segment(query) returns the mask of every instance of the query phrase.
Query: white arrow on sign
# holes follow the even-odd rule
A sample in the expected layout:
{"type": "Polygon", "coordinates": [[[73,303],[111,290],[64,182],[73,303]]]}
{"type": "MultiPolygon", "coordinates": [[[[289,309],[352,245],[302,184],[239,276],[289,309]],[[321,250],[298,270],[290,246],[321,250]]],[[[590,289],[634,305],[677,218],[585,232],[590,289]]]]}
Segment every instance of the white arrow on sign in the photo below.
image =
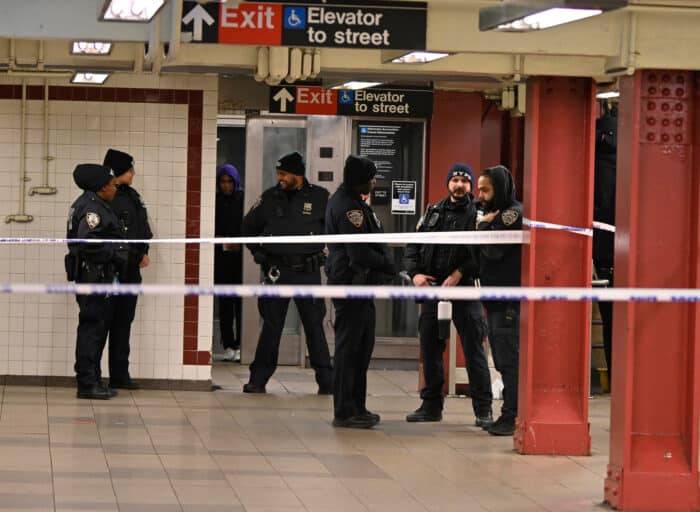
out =
{"type": "Polygon", "coordinates": [[[274,95],[272,99],[276,101],[280,102],[280,112],[286,112],[287,108],[287,102],[294,102],[294,97],[286,88],[282,88],[278,93],[274,95]]]}
{"type": "Polygon", "coordinates": [[[194,41],[202,41],[203,22],[210,26],[215,22],[214,18],[200,5],[198,4],[183,17],[182,21],[185,26],[193,22],[193,27],[194,31],[193,36],[194,41]]]}

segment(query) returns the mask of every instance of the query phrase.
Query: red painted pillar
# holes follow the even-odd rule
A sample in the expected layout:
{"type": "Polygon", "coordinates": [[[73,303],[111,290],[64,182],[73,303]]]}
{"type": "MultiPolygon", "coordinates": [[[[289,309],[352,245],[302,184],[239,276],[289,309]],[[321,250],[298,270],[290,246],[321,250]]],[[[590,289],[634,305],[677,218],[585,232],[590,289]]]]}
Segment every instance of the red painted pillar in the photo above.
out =
{"type": "MultiPolygon", "coordinates": [[[[590,453],[588,414],[590,342],[590,302],[537,302],[522,302],[520,349],[519,406],[514,445],[518,452],[528,454],[553,454],[586,455],[590,453]]],[[[594,123],[594,85],[590,78],[538,78],[529,83],[525,133],[524,214],[530,219],[567,225],[588,227],[592,224],[593,194],[594,123]]],[[[523,286],[589,286],[591,281],[591,237],[560,231],[537,229],[531,231],[531,243],[523,248],[523,286]]]]}
{"type": "MultiPolygon", "coordinates": [[[[700,509],[700,493],[698,485],[698,431],[700,400],[700,310],[697,304],[627,302],[614,304],[613,363],[610,459],[605,486],[605,499],[617,509],[645,511],[687,511],[700,509]]],[[[619,112],[618,142],[615,285],[621,287],[698,288],[700,284],[699,218],[700,196],[700,112],[698,75],[691,72],[645,70],[623,79],[619,112]]]]}

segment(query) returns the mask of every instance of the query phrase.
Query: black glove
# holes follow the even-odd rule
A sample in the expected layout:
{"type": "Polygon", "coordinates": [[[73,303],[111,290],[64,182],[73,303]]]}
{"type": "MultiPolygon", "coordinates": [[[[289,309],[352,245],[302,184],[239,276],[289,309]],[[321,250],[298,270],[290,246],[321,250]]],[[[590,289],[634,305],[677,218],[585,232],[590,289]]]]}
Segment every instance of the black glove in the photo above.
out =
{"type": "Polygon", "coordinates": [[[254,253],[254,262],[258,264],[262,267],[265,267],[267,264],[267,256],[266,252],[262,250],[259,250],[254,253]]]}

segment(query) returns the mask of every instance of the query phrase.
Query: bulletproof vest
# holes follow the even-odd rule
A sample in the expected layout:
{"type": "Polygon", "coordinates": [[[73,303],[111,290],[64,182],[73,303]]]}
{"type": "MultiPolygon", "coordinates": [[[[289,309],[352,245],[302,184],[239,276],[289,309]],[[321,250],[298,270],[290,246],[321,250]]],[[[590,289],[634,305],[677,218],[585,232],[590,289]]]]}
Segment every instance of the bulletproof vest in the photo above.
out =
{"type": "MultiPolygon", "coordinates": [[[[436,245],[431,263],[431,270],[438,279],[446,277],[452,269],[448,268],[453,247],[449,245],[436,245]]],[[[461,214],[465,213],[460,209],[445,207],[437,210],[440,216],[438,221],[437,228],[433,231],[448,231],[455,230],[461,214]]]]}

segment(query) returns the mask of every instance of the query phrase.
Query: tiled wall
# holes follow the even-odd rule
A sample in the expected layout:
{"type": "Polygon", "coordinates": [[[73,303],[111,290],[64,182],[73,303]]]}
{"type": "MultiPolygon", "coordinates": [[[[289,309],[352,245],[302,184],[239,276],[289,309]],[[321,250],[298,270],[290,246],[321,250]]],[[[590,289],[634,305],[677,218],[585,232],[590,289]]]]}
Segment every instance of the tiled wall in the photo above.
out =
{"type": "MultiPolygon", "coordinates": [[[[183,238],[187,236],[213,236],[214,173],[216,148],[217,80],[214,76],[161,76],[124,74],[111,77],[104,87],[72,87],[60,80],[50,81],[49,124],[49,185],[59,188],[57,195],[25,195],[27,213],[34,216],[33,223],[0,223],[0,236],[41,237],[64,237],[68,207],[80,193],[72,179],[72,170],[78,162],[100,162],[109,146],[131,153],[136,161],[135,185],[146,201],[154,235],[159,238],[183,238]]],[[[209,355],[212,329],[212,299],[207,297],[185,299],[180,296],[141,296],[131,336],[131,375],[136,378],[203,380],[210,379],[209,355]]],[[[72,376],[78,308],[72,295],[0,295],[0,375],[72,376]]],[[[17,100],[20,80],[0,78],[0,215],[4,218],[19,211],[19,154],[21,101],[17,100]]],[[[151,266],[143,271],[144,283],[211,283],[213,270],[212,246],[151,245],[151,266]]],[[[65,245],[0,246],[0,282],[65,283],[63,264],[65,245]]],[[[26,137],[27,189],[41,184],[43,164],[43,94],[42,79],[27,79],[28,89],[26,137]]],[[[106,353],[102,373],[107,374],[106,353]]]]}

